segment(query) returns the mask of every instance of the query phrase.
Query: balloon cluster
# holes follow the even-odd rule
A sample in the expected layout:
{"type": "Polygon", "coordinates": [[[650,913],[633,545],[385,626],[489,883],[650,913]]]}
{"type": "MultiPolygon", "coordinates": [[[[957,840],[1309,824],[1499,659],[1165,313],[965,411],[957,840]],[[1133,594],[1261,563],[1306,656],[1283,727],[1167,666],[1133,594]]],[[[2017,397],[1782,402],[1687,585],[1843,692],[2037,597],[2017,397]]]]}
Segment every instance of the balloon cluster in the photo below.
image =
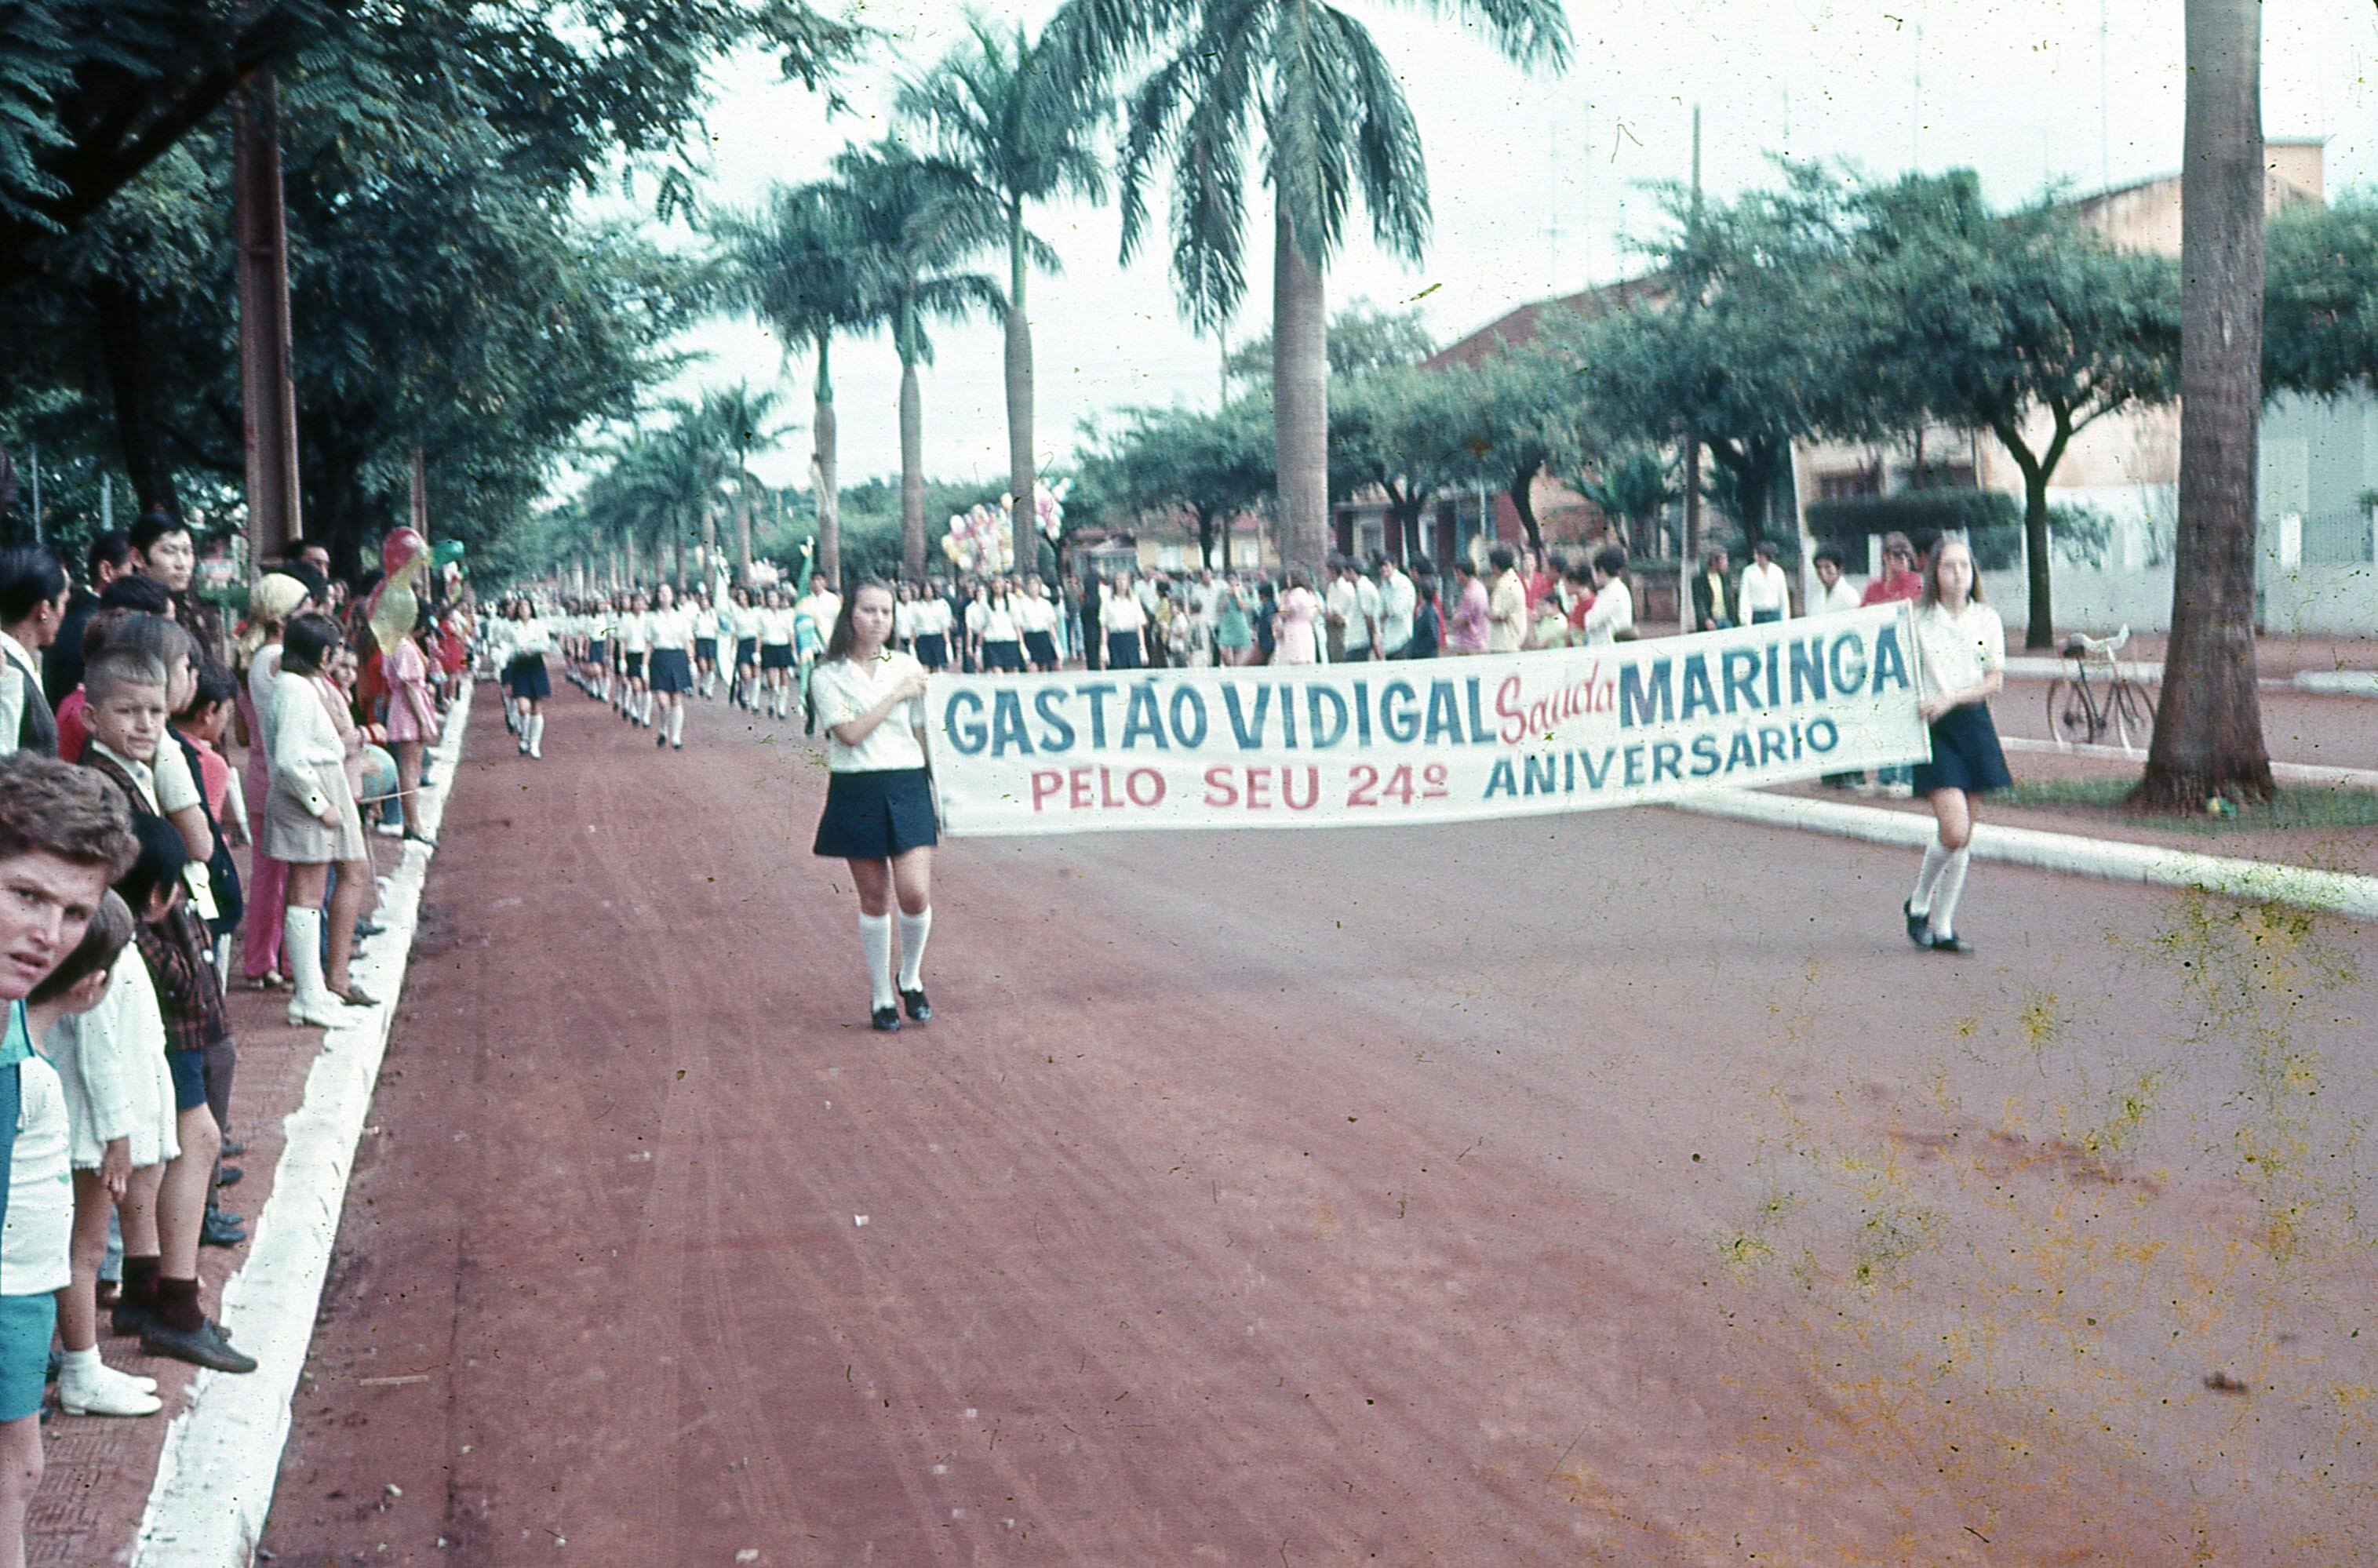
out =
{"type": "Polygon", "coordinates": [[[401,527],[390,531],[382,543],[381,557],[383,578],[367,601],[367,620],[376,641],[382,650],[390,648],[414,628],[420,609],[412,583],[433,564],[427,543],[414,528],[401,527]]]}
{"type": "Polygon", "coordinates": [[[962,575],[978,577],[1006,574],[1014,569],[1014,546],[1007,511],[986,503],[979,503],[965,512],[952,515],[942,545],[944,554],[962,575]]]}
{"type": "MultiPolygon", "coordinates": [[[[941,548],[961,574],[971,576],[1005,575],[1016,569],[1012,525],[1013,494],[1003,494],[996,504],[981,503],[951,517],[941,548]]],[[[1050,483],[1045,477],[1035,482],[1033,514],[1040,534],[1054,542],[1062,533],[1065,501],[1070,490],[1070,479],[1050,483]]]]}

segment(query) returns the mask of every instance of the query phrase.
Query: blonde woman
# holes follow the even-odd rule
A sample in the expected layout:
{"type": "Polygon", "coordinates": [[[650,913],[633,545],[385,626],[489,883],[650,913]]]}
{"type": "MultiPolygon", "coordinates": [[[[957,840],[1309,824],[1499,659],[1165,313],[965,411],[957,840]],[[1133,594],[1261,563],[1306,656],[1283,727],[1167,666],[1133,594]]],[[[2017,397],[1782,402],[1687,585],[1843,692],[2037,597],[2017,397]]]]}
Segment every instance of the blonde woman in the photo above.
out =
{"type": "MultiPolygon", "coordinates": [[[[298,578],[268,573],[250,588],[247,624],[238,644],[240,683],[235,700],[247,751],[242,782],[249,820],[261,823],[270,794],[271,737],[270,696],[280,669],[284,623],[310,606],[309,591],[298,578]]],[[[275,990],[287,983],[281,960],[288,868],[257,844],[253,850],[249,875],[242,886],[246,901],[243,939],[243,975],[252,987],[275,990]]]]}

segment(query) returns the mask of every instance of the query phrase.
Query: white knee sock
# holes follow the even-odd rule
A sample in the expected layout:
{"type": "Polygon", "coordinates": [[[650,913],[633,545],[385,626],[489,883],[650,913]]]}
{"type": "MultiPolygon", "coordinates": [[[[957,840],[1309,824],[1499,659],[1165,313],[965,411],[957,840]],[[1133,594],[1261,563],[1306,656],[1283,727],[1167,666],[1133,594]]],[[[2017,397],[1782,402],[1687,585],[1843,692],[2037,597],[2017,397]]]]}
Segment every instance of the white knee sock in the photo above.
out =
{"type": "Polygon", "coordinates": [[[862,913],[859,917],[863,952],[868,969],[872,998],[871,1008],[880,1009],[895,1006],[892,954],[893,921],[891,916],[870,916],[862,913]]]}
{"type": "Polygon", "coordinates": [[[671,706],[668,712],[667,730],[669,738],[673,746],[681,744],[686,711],[684,703],[680,700],[671,706]]]}
{"type": "Polygon", "coordinates": [[[330,1000],[324,976],[320,942],[322,914],[319,910],[290,905],[283,912],[283,952],[294,974],[295,1001],[304,1005],[325,1005],[330,1000]]]}
{"type": "Polygon", "coordinates": [[[913,916],[904,912],[898,915],[897,921],[901,955],[897,987],[904,992],[921,988],[921,963],[931,927],[931,912],[930,908],[913,916]]]}
{"type": "Polygon", "coordinates": [[[1923,916],[1931,909],[1935,894],[1935,889],[1942,871],[1951,859],[1951,853],[1936,839],[1928,844],[1919,874],[1909,902],[1909,911],[1914,916],[1923,916]]]}
{"type": "Polygon", "coordinates": [[[1952,920],[1956,904],[1961,895],[1969,863],[1969,849],[1962,848],[1949,856],[1933,892],[1929,906],[1930,929],[1936,937],[1948,938],[1953,935],[1952,920]]]}
{"type": "Polygon", "coordinates": [[[532,756],[541,757],[541,744],[546,724],[545,715],[541,712],[532,714],[528,722],[528,747],[532,756]]]}

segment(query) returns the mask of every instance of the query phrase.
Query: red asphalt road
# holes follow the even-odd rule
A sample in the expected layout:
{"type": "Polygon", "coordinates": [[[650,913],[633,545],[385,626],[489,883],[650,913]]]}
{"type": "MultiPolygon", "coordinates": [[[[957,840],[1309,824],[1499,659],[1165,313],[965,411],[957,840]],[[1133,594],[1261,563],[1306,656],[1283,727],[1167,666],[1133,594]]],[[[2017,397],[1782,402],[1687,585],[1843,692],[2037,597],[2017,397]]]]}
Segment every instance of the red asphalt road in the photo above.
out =
{"type": "Polygon", "coordinates": [[[2337,1563],[2378,1560],[2378,1319],[2361,1124],[2377,1109],[2378,970],[2370,929],[2148,890],[1977,866],[1959,925],[1983,950],[1965,961],[1914,953],[1896,920],[1910,858],[1869,846],[1651,810],[1460,828],[961,842],[942,851],[929,978],[940,1016],[889,1038],[867,1031],[846,876],[807,854],[823,781],[816,751],[706,708],[675,755],[564,688],[540,765],[514,757],[483,692],[267,1535],[279,1564],[823,1564],[2337,1563]]]}

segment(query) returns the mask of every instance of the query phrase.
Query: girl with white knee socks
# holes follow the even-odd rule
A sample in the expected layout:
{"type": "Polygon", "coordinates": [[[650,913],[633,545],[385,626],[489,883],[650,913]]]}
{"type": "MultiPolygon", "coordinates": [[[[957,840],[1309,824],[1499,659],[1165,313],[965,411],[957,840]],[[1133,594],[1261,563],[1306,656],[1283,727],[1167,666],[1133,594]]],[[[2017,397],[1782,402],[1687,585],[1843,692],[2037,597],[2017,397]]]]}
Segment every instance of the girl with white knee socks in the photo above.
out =
{"type": "Polygon", "coordinates": [[[1938,822],[1937,839],[1928,847],[1915,889],[1904,906],[1907,935],[1916,946],[1934,952],[1964,954],[1973,950],[1954,930],[1954,914],[1966,879],[1975,796],[2012,784],[1987,703],[2003,686],[2005,631],[1997,611],[1982,602],[1978,576],[1970,549],[1960,538],[1943,537],[1929,557],[1914,621],[1919,657],[1919,700],[1930,731],[1931,760],[1915,768],[1914,793],[1930,802],[1938,822]]]}
{"type": "Polygon", "coordinates": [[[921,963],[931,928],[931,865],[938,832],[925,751],[925,671],[914,657],[891,648],[895,599],[889,584],[870,581],[846,599],[811,679],[811,696],[829,739],[829,792],[814,844],[814,854],[847,860],[859,895],[860,932],[871,987],[871,1027],[887,1033],[901,1027],[901,1011],[919,1023],[931,1019],[931,1008],[922,985],[921,963]],[[896,979],[893,964],[895,902],[899,961],[896,979]]]}

